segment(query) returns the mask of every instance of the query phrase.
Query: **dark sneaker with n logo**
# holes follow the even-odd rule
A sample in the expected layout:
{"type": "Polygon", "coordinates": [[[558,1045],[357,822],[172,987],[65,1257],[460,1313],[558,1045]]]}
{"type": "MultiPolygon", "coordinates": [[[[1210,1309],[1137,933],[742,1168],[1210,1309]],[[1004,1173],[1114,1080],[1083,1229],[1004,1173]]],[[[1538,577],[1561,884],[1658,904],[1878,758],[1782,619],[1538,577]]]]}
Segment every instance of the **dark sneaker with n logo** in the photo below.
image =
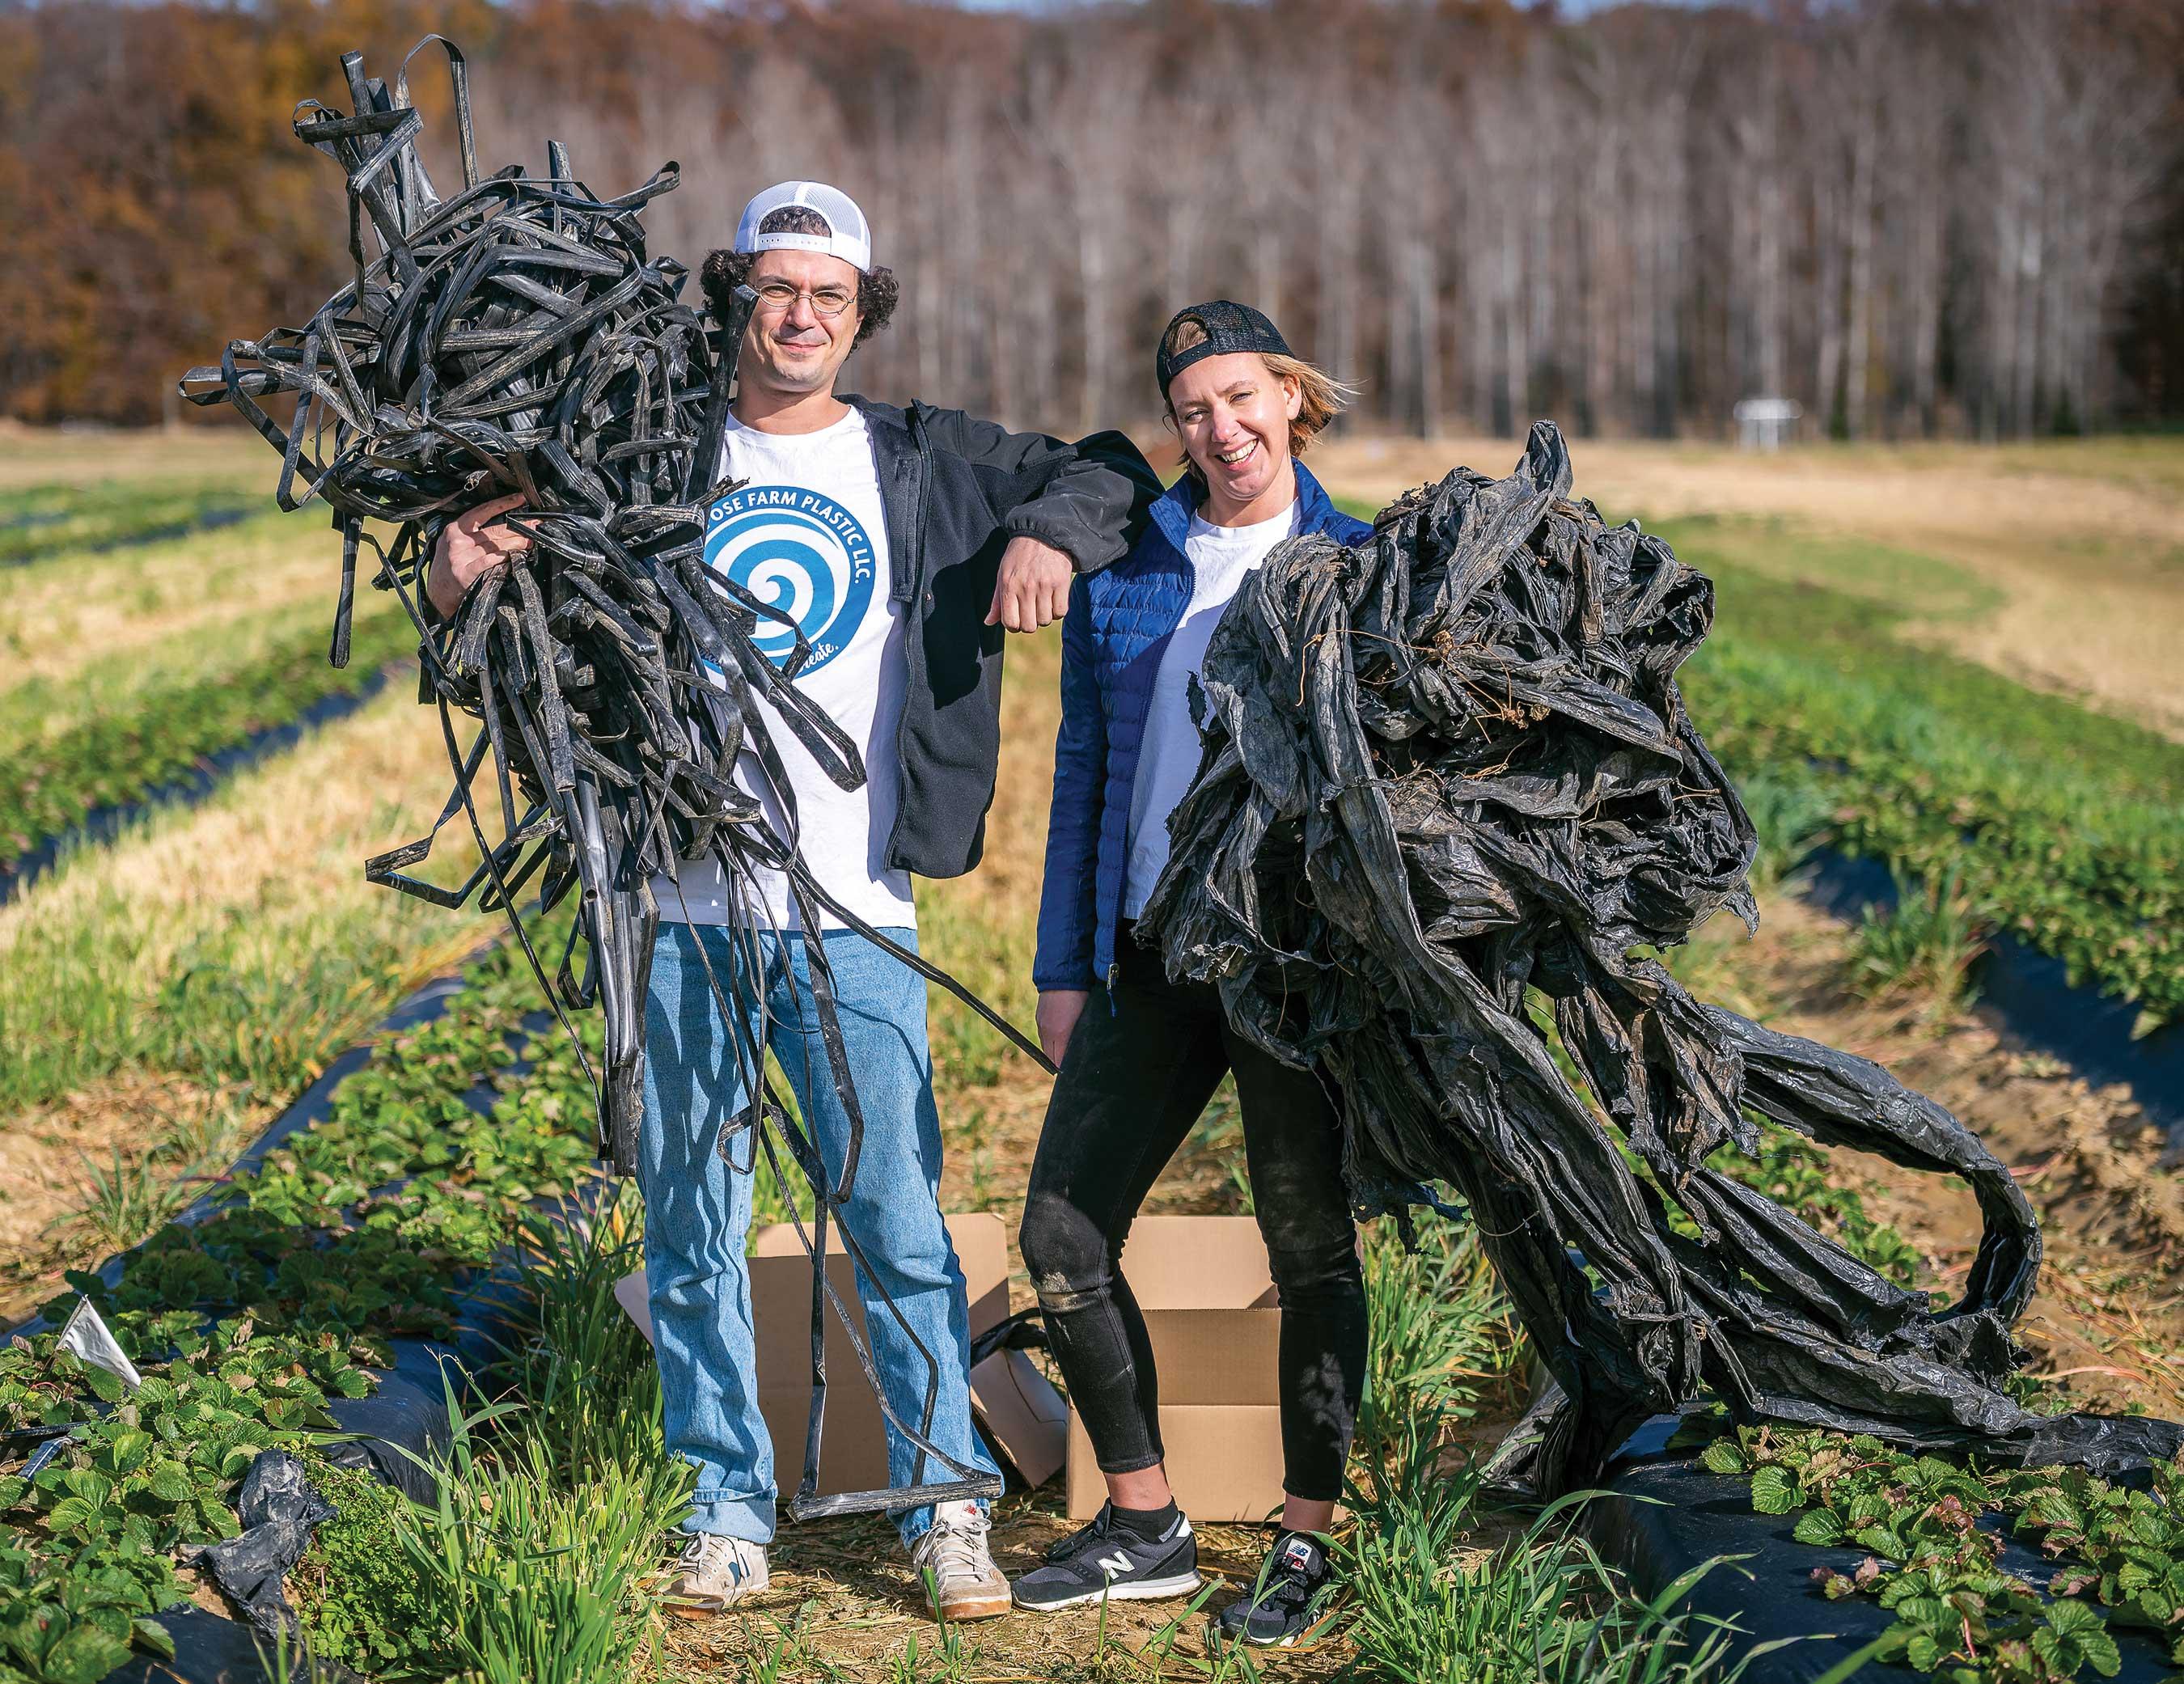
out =
{"type": "Polygon", "coordinates": [[[1050,1547],[1045,1565],[1016,1579],[1012,1593],[1018,1607],[1043,1612],[1109,1598],[1116,1600],[1154,1599],[1186,1595],[1200,1587],[1195,1537],[1186,1516],[1174,1510],[1141,1530],[1109,1503],[1089,1525],[1050,1547]]]}
{"type": "Polygon", "coordinates": [[[1279,1535],[1264,1567],[1238,1599],[1222,1610],[1216,1623],[1223,1640],[1242,1640],[1253,1645],[1291,1646],[1323,1616],[1327,1598],[1321,1593],[1331,1581],[1332,1570],[1322,1544],[1311,1534],[1285,1531],[1279,1535]]]}

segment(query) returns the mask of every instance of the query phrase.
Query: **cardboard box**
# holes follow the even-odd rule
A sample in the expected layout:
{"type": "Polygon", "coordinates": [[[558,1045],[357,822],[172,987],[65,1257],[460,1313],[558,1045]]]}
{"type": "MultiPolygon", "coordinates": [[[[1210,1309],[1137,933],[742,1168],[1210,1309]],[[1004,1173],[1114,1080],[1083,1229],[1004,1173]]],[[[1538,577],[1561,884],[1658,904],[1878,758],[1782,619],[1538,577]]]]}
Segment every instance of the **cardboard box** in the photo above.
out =
{"type": "MultiPolygon", "coordinates": [[[[777,1481],[785,1496],[800,1480],[810,1405],[811,1266],[793,1224],[762,1227],[753,1235],[749,1263],[760,1406],[773,1441],[777,1481]]],[[[818,1488],[822,1495],[883,1488],[889,1485],[883,1419],[842,1327],[830,1307],[827,1318],[827,1396],[818,1488]]],[[[1048,1473],[1061,1462],[1062,1430],[1058,1396],[1021,1353],[1001,1352],[979,1367],[1006,1380],[990,1400],[972,1399],[1004,1453],[1027,1475],[1044,1462],[1048,1473]],[[1028,1375],[1001,1359],[1014,1355],[1028,1375]]],[[[951,1215],[946,1220],[965,1279],[972,1337],[1007,1314],[1006,1229],[999,1216],[978,1213],[951,1215]]],[[[865,1319],[852,1264],[830,1230],[827,1274],[862,1338],[865,1319]]],[[[638,1272],[617,1283],[616,1298],[649,1340],[651,1325],[644,1277],[638,1272]]]]}
{"type": "MultiPolygon", "coordinates": [[[[1161,1430],[1169,1480],[1179,1504],[1195,1521],[1257,1521],[1279,1512],[1284,1499],[1277,1362],[1279,1317],[1268,1259],[1255,1220],[1250,1217],[1139,1216],[1134,1224],[1123,1257],[1123,1272],[1145,1315],[1158,1375],[1161,1430]]],[[[1072,1411],[1067,1456],[1068,1514],[1077,1520],[1095,1516],[1106,1494],[1088,1437],[1072,1411]]]]}
{"type": "Polygon", "coordinates": [[[1064,1398],[1032,1358],[1022,1350],[996,1351],[974,1367],[970,1376],[974,1416],[990,1447],[997,1448],[1027,1486],[1036,1488],[1061,1470],[1065,1463],[1070,1414],[1064,1398]]]}

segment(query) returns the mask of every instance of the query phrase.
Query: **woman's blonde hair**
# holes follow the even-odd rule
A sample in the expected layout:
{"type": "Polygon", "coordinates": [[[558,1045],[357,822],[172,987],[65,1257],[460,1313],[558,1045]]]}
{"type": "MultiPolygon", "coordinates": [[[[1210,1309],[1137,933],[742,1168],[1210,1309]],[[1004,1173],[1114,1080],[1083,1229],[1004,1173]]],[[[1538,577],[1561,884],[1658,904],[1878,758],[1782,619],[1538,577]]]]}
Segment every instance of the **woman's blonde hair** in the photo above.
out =
{"type": "MultiPolygon", "coordinates": [[[[1295,379],[1301,393],[1300,413],[1290,422],[1289,449],[1292,457],[1301,456],[1320,432],[1325,429],[1357,395],[1357,386],[1338,380],[1309,361],[1290,355],[1265,352],[1255,353],[1277,380],[1295,379]]],[[[1163,349],[1171,356],[1203,342],[1207,336],[1202,325],[1187,315],[1173,326],[1163,349]]],[[[1172,400],[1162,392],[1165,417],[1171,428],[1179,432],[1172,400]]],[[[1185,470],[1202,482],[1203,474],[1185,452],[1185,470]]]]}

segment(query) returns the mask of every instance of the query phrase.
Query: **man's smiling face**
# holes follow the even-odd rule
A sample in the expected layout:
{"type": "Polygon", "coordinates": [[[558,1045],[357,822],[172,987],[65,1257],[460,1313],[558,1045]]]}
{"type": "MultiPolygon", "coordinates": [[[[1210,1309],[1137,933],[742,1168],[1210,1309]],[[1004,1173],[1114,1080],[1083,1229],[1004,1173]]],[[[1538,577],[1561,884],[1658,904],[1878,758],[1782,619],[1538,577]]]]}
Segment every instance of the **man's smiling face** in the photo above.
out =
{"type": "Polygon", "coordinates": [[[822,253],[781,249],[758,254],[747,281],[760,299],[745,332],[738,377],[784,398],[829,391],[855,339],[861,319],[858,270],[845,259],[822,253]],[[827,306],[841,304],[838,315],[827,315],[827,306]]]}

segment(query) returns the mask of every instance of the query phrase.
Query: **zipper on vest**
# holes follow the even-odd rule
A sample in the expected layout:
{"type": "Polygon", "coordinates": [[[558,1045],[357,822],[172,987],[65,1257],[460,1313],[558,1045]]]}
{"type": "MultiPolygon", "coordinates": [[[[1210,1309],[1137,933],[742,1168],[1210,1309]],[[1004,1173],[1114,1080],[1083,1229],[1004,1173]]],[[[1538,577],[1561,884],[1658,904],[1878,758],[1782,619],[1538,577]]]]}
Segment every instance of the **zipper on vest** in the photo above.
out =
{"type": "MultiPolygon", "coordinates": [[[[897,725],[895,751],[899,768],[907,767],[905,744],[915,694],[930,687],[924,661],[925,615],[932,605],[933,594],[925,585],[923,508],[932,474],[931,448],[918,405],[913,402],[905,413],[914,449],[909,510],[903,536],[909,555],[910,593],[904,605],[905,647],[906,691],[897,725]]],[[[890,868],[908,870],[899,860],[897,848],[910,801],[905,774],[898,770],[897,810],[884,850],[885,862],[890,868]]]]}

